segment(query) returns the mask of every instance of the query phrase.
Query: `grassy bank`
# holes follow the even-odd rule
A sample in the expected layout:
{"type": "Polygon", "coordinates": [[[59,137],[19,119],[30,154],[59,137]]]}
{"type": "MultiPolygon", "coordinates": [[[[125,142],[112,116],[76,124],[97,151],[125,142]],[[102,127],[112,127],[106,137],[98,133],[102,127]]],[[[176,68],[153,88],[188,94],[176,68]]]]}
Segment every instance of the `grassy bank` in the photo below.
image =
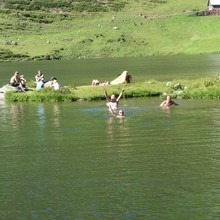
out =
{"type": "Polygon", "coordinates": [[[153,80],[149,80],[144,82],[140,82],[128,84],[123,84],[116,86],[80,86],[78,87],[66,86],[62,88],[58,91],[54,91],[49,89],[44,89],[41,91],[29,91],[25,93],[11,92],[6,93],[6,100],[12,102],[25,102],[29,101],[36,102],[63,102],[81,101],[79,100],[85,101],[100,100],[105,99],[104,94],[104,88],[106,88],[109,94],[109,95],[113,93],[118,95],[123,87],[125,89],[124,96],[125,98],[136,97],[163,97],[169,94],[174,98],[178,98],[191,99],[189,98],[198,99],[206,98],[209,99],[220,99],[220,77],[215,78],[207,78],[196,80],[176,80],[168,82],[162,82],[153,80]]]}
{"type": "Polygon", "coordinates": [[[130,57],[160,55],[193,54],[208,54],[219,53],[218,40],[220,36],[220,24],[217,17],[211,16],[195,16],[195,13],[206,9],[207,0],[171,0],[167,1],[155,0],[144,0],[136,1],[132,0],[122,1],[109,1],[101,8],[97,8],[91,12],[92,7],[84,5],[84,11],[68,6],[67,1],[63,0],[60,8],[55,8],[48,10],[30,8],[23,6],[22,10],[17,10],[17,8],[7,9],[3,6],[0,10],[1,29],[0,36],[0,61],[15,60],[43,60],[66,59],[94,58],[103,57],[130,57]]]}

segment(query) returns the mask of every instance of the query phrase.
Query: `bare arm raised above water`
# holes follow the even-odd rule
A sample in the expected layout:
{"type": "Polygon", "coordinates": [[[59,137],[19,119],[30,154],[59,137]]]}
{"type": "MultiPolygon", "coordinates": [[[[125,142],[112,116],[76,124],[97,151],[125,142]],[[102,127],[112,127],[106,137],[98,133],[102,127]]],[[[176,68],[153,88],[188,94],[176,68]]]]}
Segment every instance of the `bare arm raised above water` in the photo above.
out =
{"type": "Polygon", "coordinates": [[[123,88],[117,99],[116,100],[118,103],[121,97],[122,97],[123,93],[125,90],[123,88]]]}
{"type": "Polygon", "coordinates": [[[106,102],[109,102],[110,100],[108,96],[107,91],[108,90],[104,89],[105,99],[106,97],[106,102]]]}

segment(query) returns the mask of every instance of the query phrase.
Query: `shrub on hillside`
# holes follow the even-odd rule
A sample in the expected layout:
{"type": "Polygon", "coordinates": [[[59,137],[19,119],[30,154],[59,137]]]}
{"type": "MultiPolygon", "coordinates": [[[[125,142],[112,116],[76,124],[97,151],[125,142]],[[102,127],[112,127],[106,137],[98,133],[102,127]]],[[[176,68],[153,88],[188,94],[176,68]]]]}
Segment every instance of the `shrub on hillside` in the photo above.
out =
{"type": "Polygon", "coordinates": [[[4,6],[5,8],[19,10],[30,10],[34,11],[43,10],[58,9],[72,10],[82,12],[82,11],[93,12],[105,12],[110,10],[114,11],[118,11],[122,9],[126,3],[122,0],[123,1],[111,0],[77,0],[70,1],[64,0],[52,0],[48,1],[42,0],[28,0],[30,1],[22,0],[3,0],[4,6]]]}
{"type": "Polygon", "coordinates": [[[22,20],[28,20],[33,22],[42,23],[46,24],[53,23],[54,19],[53,21],[53,18],[50,18],[50,17],[43,14],[42,13],[38,14],[35,12],[29,12],[31,13],[25,12],[21,12],[23,13],[19,13],[21,14],[19,15],[22,20]]]}
{"type": "Polygon", "coordinates": [[[20,60],[25,59],[30,57],[28,55],[18,54],[14,54],[11,50],[7,49],[0,49],[0,60],[5,61],[9,59],[12,60],[20,60]]]}
{"type": "Polygon", "coordinates": [[[70,5],[71,4],[66,1],[62,0],[52,0],[48,1],[40,0],[32,0],[28,1],[24,0],[3,0],[3,1],[5,8],[20,10],[40,10],[43,8],[54,8],[69,7],[70,5]]]}

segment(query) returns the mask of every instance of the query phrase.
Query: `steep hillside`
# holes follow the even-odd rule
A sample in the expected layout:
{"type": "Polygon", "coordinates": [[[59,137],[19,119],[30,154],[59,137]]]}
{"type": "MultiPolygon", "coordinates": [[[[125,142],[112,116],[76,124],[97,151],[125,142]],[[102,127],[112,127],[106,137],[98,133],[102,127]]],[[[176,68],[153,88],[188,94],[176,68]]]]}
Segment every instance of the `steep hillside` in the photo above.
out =
{"type": "Polygon", "coordinates": [[[53,59],[70,59],[108,57],[141,56],[161,55],[213,53],[219,53],[218,43],[220,23],[218,17],[210,16],[195,16],[196,12],[205,10],[207,6],[207,0],[141,0],[137,1],[131,0],[98,0],[82,1],[53,0],[49,1],[37,0],[3,0],[0,11],[0,60],[30,60],[53,59]]]}

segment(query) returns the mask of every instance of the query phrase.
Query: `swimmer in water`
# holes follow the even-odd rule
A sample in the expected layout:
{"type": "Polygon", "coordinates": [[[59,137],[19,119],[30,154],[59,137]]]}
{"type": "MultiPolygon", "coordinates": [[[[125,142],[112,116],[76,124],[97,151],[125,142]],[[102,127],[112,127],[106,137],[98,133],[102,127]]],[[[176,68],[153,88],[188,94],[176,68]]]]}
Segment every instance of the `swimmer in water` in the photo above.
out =
{"type": "Polygon", "coordinates": [[[123,88],[122,90],[118,97],[116,98],[117,97],[113,94],[114,95],[111,95],[110,99],[108,96],[107,91],[105,88],[104,92],[106,99],[106,104],[108,107],[110,112],[112,112],[117,113],[118,111],[118,107],[119,101],[123,94],[124,90],[123,88]]]}
{"type": "Polygon", "coordinates": [[[116,112],[114,112],[112,108],[111,109],[111,105],[109,108],[112,115],[117,117],[118,118],[125,118],[124,111],[122,110],[121,109],[116,112]]]}
{"type": "Polygon", "coordinates": [[[170,107],[175,105],[179,105],[173,101],[169,95],[168,95],[164,101],[160,104],[160,107],[166,107],[164,108],[170,107]]]}

